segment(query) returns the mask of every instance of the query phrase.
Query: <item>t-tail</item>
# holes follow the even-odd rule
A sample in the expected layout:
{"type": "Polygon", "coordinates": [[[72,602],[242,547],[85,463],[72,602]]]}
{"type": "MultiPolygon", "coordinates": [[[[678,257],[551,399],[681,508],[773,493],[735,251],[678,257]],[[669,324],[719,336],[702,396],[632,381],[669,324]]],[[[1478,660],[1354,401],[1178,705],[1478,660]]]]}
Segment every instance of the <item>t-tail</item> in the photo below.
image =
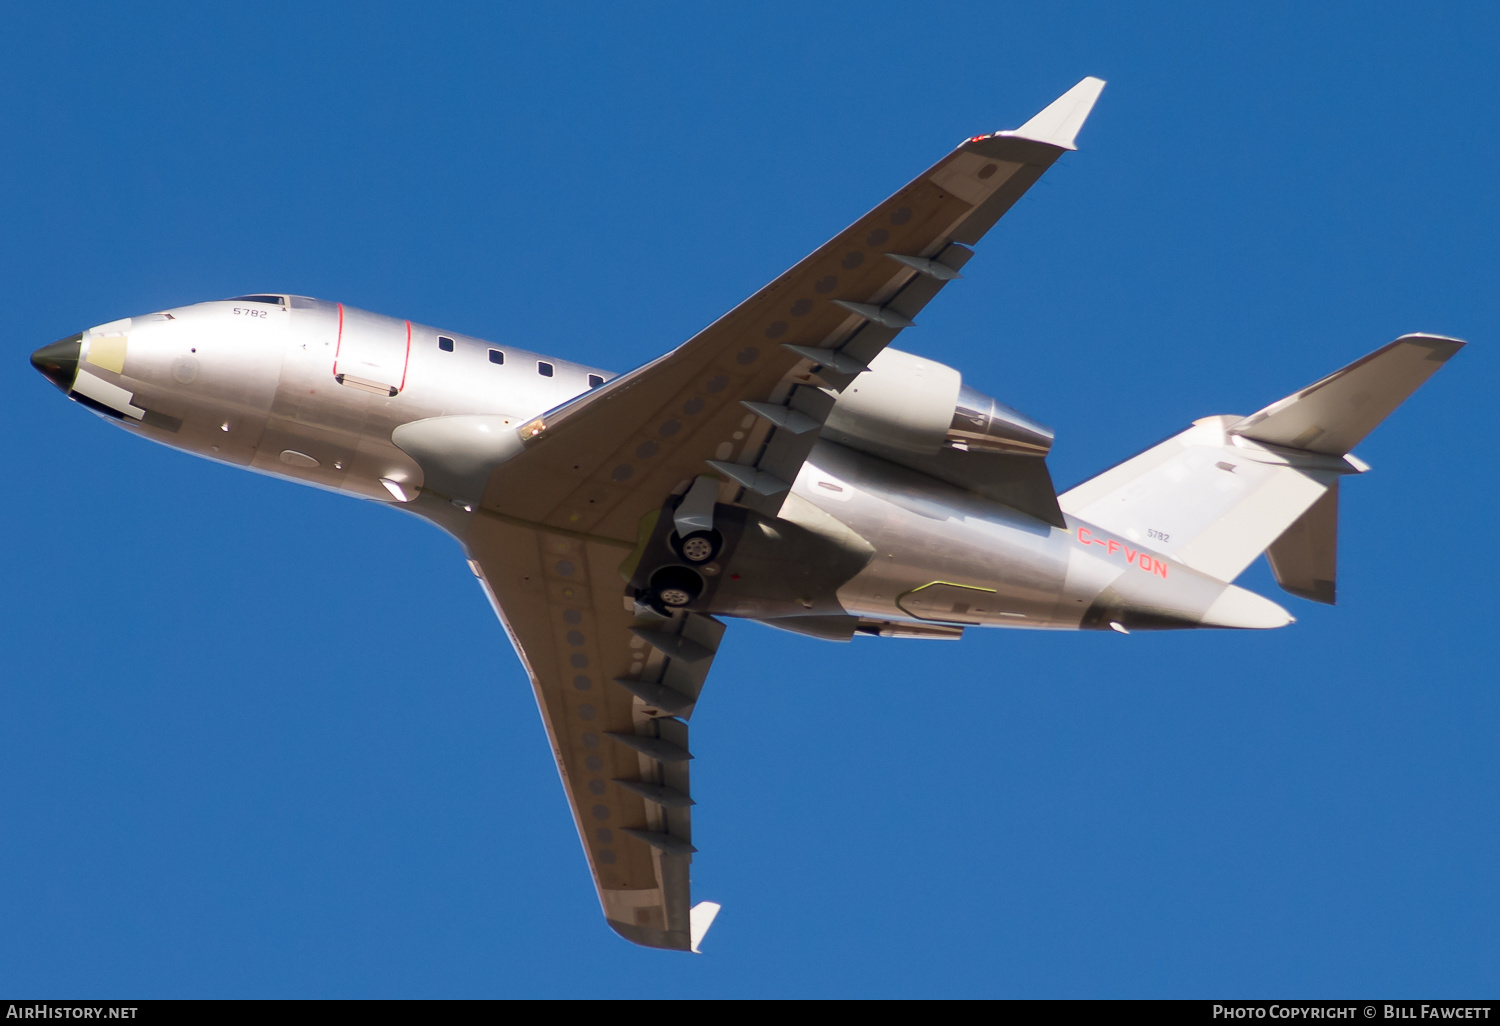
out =
{"type": "Polygon", "coordinates": [[[1219,581],[1231,582],[1264,551],[1279,585],[1293,595],[1328,604],[1335,603],[1338,493],[1340,478],[1370,469],[1350,451],[1461,347],[1462,341],[1434,335],[1409,334],[1250,416],[1212,416],[1059,496],[1060,507],[1069,516],[1132,540],[1219,581]]]}

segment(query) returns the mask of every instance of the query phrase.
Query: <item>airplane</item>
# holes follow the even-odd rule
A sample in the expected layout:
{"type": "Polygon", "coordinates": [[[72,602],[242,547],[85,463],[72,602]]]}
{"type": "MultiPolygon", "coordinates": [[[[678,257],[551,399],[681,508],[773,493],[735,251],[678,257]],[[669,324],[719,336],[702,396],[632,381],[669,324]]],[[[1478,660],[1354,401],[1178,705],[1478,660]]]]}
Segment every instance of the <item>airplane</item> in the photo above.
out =
{"type": "Polygon", "coordinates": [[[607,924],[626,940],[653,948],[696,951],[719,906],[693,900],[689,724],[729,619],[751,620],[816,638],[958,639],[971,627],[1115,631],[1282,627],[1294,619],[1280,604],[1232,583],[1263,552],[1283,590],[1312,602],[1334,603],[1339,482],[1370,469],[1350,451],[1465,343],[1438,335],[1408,334],[1250,416],[1214,415],[1059,495],[1046,468],[1054,431],[965,383],[959,370],[890,346],[944,287],[959,279],[979,240],[1074,142],[1105,84],[1088,77],[1017,129],[974,136],[744,302],[670,352],[623,375],[298,294],[252,294],[108,322],[36,350],[30,362],[71,399],[132,433],[209,459],[379,502],[424,518],[457,538],[529,676],[607,924]]]}

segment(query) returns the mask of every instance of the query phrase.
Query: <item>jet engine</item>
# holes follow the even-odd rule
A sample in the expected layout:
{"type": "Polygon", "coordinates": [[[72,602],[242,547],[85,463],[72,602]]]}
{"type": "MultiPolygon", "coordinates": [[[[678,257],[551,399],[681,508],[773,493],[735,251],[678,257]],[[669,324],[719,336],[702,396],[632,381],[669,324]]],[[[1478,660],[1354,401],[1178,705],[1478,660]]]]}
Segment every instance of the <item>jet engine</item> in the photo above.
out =
{"type": "Polygon", "coordinates": [[[941,363],[886,347],[837,399],[825,422],[822,437],[876,455],[934,455],[944,448],[1046,457],[1055,436],[1051,429],[963,383],[960,372],[941,363]]]}

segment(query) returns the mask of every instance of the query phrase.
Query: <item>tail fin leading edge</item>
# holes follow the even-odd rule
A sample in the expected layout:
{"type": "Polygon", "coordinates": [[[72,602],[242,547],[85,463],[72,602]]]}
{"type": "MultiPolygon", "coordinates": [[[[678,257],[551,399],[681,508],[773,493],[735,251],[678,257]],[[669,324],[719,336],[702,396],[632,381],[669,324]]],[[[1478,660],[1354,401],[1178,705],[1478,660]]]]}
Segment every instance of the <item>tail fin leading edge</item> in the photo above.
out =
{"type": "Polygon", "coordinates": [[[1200,419],[1191,428],[1059,496],[1059,505],[1068,515],[1122,535],[1222,581],[1232,581],[1261,553],[1266,551],[1279,584],[1291,594],[1331,604],[1335,595],[1338,479],[1368,468],[1347,453],[1465,343],[1433,335],[1408,335],[1249,417],[1219,416],[1200,419]]]}

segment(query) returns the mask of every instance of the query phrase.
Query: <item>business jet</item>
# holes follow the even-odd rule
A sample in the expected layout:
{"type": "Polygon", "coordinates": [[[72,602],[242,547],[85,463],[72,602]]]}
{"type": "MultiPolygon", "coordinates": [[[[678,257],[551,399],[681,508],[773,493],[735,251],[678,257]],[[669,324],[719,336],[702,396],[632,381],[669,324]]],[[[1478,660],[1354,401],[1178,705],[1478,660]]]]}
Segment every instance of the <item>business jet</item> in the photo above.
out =
{"type": "Polygon", "coordinates": [[[1350,450],[1464,344],[1435,334],[1408,334],[1252,415],[1212,415],[1059,496],[1047,471],[1052,429],[966,383],[959,370],[891,345],[963,270],[982,237],[1074,143],[1105,83],[1087,77],[1018,129],[973,136],[761,290],[667,354],[622,374],[297,294],[252,294],[107,322],[35,351],[31,363],[70,399],[135,434],[213,460],[399,507],[457,538],[529,676],[607,923],[629,942],[695,952],[719,906],[694,899],[690,722],[728,622],[748,619],[819,639],[955,639],[974,627],[1112,631],[1279,628],[1294,619],[1280,604],[1232,583],[1263,552],[1281,589],[1308,601],[1334,603],[1339,483],[1369,469],[1350,450]]]}

